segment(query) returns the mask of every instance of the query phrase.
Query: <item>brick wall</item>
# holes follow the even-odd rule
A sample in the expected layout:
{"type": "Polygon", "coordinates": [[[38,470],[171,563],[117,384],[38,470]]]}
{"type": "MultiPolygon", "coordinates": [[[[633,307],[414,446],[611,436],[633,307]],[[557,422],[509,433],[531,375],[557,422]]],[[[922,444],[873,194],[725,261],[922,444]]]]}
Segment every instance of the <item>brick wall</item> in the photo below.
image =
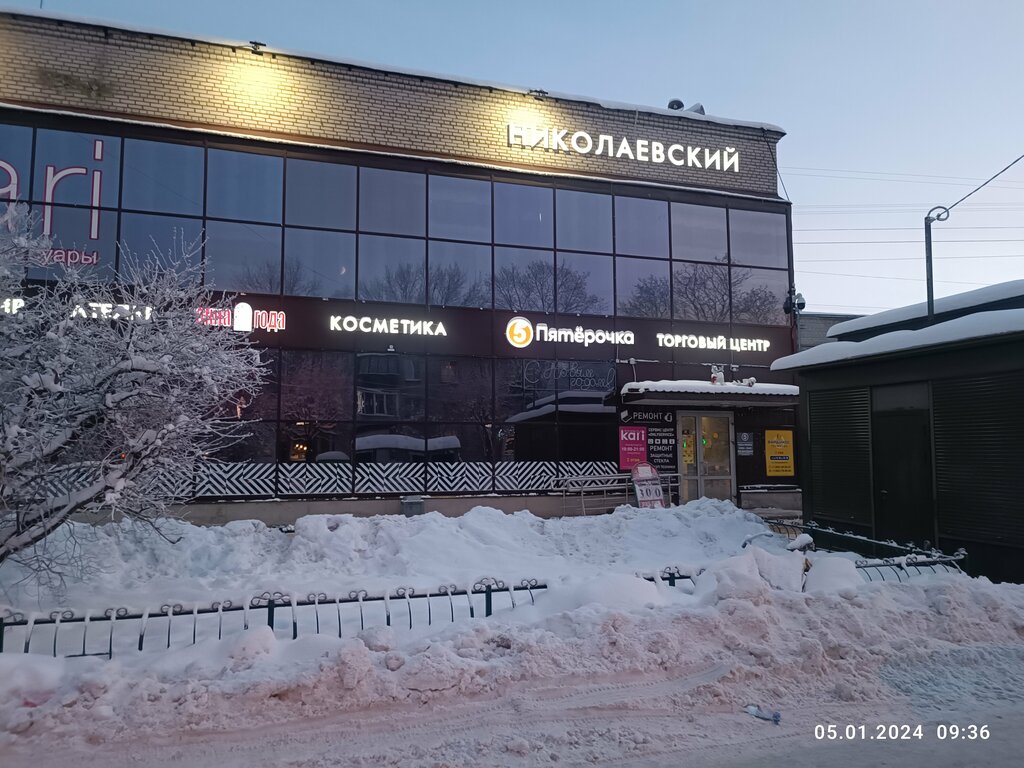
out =
{"type": "Polygon", "coordinates": [[[4,75],[0,80],[0,101],[26,106],[55,108],[334,145],[487,163],[502,166],[647,181],[776,197],[777,193],[773,151],[782,134],[757,127],[735,126],[679,116],[610,109],[580,101],[535,97],[509,90],[349,66],[283,54],[256,55],[244,48],[8,13],[0,15],[0,51],[4,51],[4,75]],[[507,123],[584,130],[594,138],[595,151],[601,134],[632,141],[643,139],[720,150],[731,147],[739,151],[739,172],[685,167],[613,157],[547,151],[508,145],[507,123]]]}

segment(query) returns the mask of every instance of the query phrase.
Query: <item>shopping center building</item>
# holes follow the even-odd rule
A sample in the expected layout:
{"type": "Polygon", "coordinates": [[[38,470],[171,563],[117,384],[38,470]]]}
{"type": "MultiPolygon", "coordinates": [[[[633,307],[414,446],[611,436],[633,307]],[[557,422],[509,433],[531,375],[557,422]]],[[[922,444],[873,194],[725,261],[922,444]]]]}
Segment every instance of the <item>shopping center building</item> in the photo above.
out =
{"type": "Polygon", "coordinates": [[[53,244],[52,258],[113,279],[129,260],[179,241],[201,241],[206,284],[236,296],[233,313],[200,318],[248,329],[272,362],[273,380],[245,411],[253,435],[195,481],[200,497],[229,499],[506,495],[548,491],[555,477],[612,474],[642,459],[684,477],[681,496],[736,498],[743,487],[796,483],[791,444],[796,398],[790,374],[769,371],[772,360],[794,352],[791,317],[782,309],[793,282],[790,204],[777,195],[776,147],[784,132],[771,125],[710,117],[701,110],[647,108],[290,54],[263,45],[204,41],[43,16],[3,13],[0,26],[5,73],[0,83],[0,198],[28,200],[53,244]]]}

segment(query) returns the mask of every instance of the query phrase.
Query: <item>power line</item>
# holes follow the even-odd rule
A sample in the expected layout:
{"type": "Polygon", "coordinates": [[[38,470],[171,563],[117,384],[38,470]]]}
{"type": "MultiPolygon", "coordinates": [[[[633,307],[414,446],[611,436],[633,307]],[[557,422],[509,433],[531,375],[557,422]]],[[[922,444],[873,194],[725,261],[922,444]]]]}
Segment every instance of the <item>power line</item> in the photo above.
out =
{"type": "Polygon", "coordinates": [[[962,202],[967,199],[990,183],[1019,162],[1024,158],[1024,154],[1022,154],[1002,169],[964,196],[951,205],[945,208],[947,213],[962,202]]]}
{"type": "MultiPolygon", "coordinates": [[[[807,270],[799,270],[800,274],[805,274],[822,275],[832,277],[842,276],[845,277],[889,280],[897,280],[919,282],[924,282],[925,278],[900,277],[881,275],[871,275],[825,272],[819,272],[807,270]]],[[[937,282],[952,284],[978,286],[985,286],[991,283],[968,282],[964,281],[938,280],[934,282],[937,282]]]]}
{"type": "MultiPolygon", "coordinates": [[[[832,245],[836,244],[847,245],[888,244],[921,244],[924,240],[918,240],[844,240],[822,241],[794,241],[794,246],[799,245],[832,245]]],[[[1008,239],[969,239],[947,240],[935,240],[934,243],[993,243],[1024,242],[1023,238],[1012,238],[1008,239]]]]}
{"type": "MultiPolygon", "coordinates": [[[[829,259],[805,259],[796,257],[802,263],[833,263],[842,264],[850,262],[871,262],[920,261],[920,257],[865,257],[829,259]]],[[[1024,258],[1024,254],[993,254],[991,255],[976,255],[946,256],[934,257],[938,260],[994,259],[997,258],[1024,258]]]]}
{"type": "MultiPolygon", "coordinates": [[[[906,172],[888,172],[860,170],[791,166],[785,166],[785,170],[804,171],[833,172],[838,173],[858,173],[871,174],[885,176],[906,176],[923,178],[946,179],[961,180],[973,182],[981,181],[982,177],[966,177],[942,175],[912,173],[906,172]]],[[[1010,183],[1024,183],[1024,182],[1007,182],[1010,183]]]]}
{"type": "MultiPolygon", "coordinates": [[[[860,176],[841,176],[825,174],[790,172],[790,176],[834,179],[839,180],[852,180],[879,183],[908,183],[932,186],[946,185],[963,187],[970,186],[972,182],[935,181],[929,180],[887,178],[876,178],[860,176]]],[[[993,188],[1019,190],[1020,186],[1007,186],[1015,182],[1006,182],[993,188]]]]}
{"type": "MultiPolygon", "coordinates": [[[[836,227],[814,228],[794,228],[792,232],[820,232],[843,231],[920,231],[921,227],[836,227]]],[[[979,226],[944,226],[942,231],[953,230],[1021,229],[1024,229],[1024,225],[1017,226],[1007,225],[981,225],[979,226]]]]}

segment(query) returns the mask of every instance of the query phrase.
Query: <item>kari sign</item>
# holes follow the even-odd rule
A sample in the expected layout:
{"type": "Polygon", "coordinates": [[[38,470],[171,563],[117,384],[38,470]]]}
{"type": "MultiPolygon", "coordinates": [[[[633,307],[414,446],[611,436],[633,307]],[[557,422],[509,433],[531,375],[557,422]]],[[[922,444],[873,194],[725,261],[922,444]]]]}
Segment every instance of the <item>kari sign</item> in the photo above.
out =
{"type": "Polygon", "coordinates": [[[620,470],[631,470],[639,464],[647,462],[648,457],[647,448],[647,428],[642,426],[619,426],[619,464],[620,470]]]}
{"type": "Polygon", "coordinates": [[[795,475],[795,466],[793,446],[793,430],[765,430],[765,439],[766,471],[767,476],[784,476],[791,477],[795,475]]]}

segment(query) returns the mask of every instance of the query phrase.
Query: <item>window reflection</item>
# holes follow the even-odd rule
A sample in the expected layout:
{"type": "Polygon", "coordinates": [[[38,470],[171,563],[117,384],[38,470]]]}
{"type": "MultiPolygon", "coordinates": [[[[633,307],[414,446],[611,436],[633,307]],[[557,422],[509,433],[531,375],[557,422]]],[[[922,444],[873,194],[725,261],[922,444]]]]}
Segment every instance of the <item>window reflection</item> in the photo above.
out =
{"type": "Polygon", "coordinates": [[[179,144],[127,139],[124,148],[124,162],[121,203],[124,208],[165,213],[174,213],[200,216],[203,212],[204,154],[202,147],[179,144]]]}
{"type": "Polygon", "coordinates": [[[503,309],[510,309],[518,311],[536,311],[553,312],[555,307],[554,294],[554,275],[553,254],[549,251],[497,247],[495,251],[495,273],[494,277],[495,307],[503,309]]]}
{"type": "Polygon", "coordinates": [[[553,243],[552,190],[547,188],[497,182],[494,186],[494,238],[496,243],[543,247],[551,247],[553,243]]]}
{"type": "Polygon", "coordinates": [[[725,263],[727,259],[727,226],[725,209],[707,206],[671,203],[672,258],[686,260],[725,263]]]}
{"type": "MultiPolygon", "coordinates": [[[[30,181],[29,168],[31,162],[32,142],[32,128],[8,125],[0,125],[0,200],[27,200],[29,196],[29,185],[30,181]]],[[[0,214],[4,211],[4,207],[0,206],[0,214]]]]}
{"type": "Polygon", "coordinates": [[[666,201],[616,196],[615,201],[615,244],[617,253],[631,255],[667,258],[669,239],[668,205],[666,201]]]}
{"type": "Polygon", "coordinates": [[[280,157],[235,151],[211,149],[208,153],[207,196],[207,214],[214,217],[276,223],[281,221],[283,192],[282,185],[283,161],[280,157]]]}
{"type": "MultiPolygon", "coordinates": [[[[493,439],[493,431],[490,424],[434,424],[429,427],[427,442],[427,452],[429,461],[440,462],[494,461],[497,456],[496,445],[493,439]]],[[[489,477],[486,483],[480,484],[490,489],[489,477]]]]}
{"type": "Polygon", "coordinates": [[[356,418],[371,420],[421,420],[424,415],[424,360],[421,356],[404,355],[389,353],[363,353],[357,355],[356,368],[356,418]]]}
{"type": "Polygon", "coordinates": [[[556,197],[557,217],[557,248],[606,253],[612,252],[612,197],[607,195],[559,189],[556,197]]]}
{"type": "Polygon", "coordinates": [[[783,311],[783,305],[789,286],[788,273],[784,271],[739,268],[732,266],[733,317],[736,322],[745,322],[755,324],[766,324],[783,325],[787,324],[787,318],[783,311]]]}
{"type": "Polygon", "coordinates": [[[686,319],[713,322],[728,322],[730,310],[730,296],[732,292],[732,286],[730,282],[730,270],[727,265],[678,263],[673,266],[673,288],[674,316],[678,319],[686,319]]]}
{"type": "Polygon", "coordinates": [[[289,295],[352,299],[355,294],[355,234],[299,229],[289,227],[285,229],[284,294],[289,295]]]}
{"type": "Polygon", "coordinates": [[[633,317],[670,318],[669,264],[653,260],[621,258],[616,258],[616,274],[617,308],[619,315],[633,317]]]}
{"type": "Polygon", "coordinates": [[[286,419],[319,420],[351,420],[354,382],[353,371],[353,359],[350,353],[334,352],[283,350],[282,355],[281,416],[286,419]]]}
{"type": "Polygon", "coordinates": [[[362,168],[360,172],[359,189],[359,226],[361,230],[396,234],[425,235],[426,191],[426,178],[424,174],[368,168],[362,168]]]}
{"type": "Polygon", "coordinates": [[[119,273],[123,276],[136,272],[140,267],[155,266],[161,269],[179,268],[184,264],[197,264],[201,261],[202,229],[202,220],[158,215],[125,213],[121,216],[121,240],[119,250],[119,273]]]}
{"type": "Polygon", "coordinates": [[[110,280],[113,276],[117,250],[116,235],[118,214],[114,211],[84,208],[70,208],[59,206],[35,206],[32,212],[39,218],[35,223],[35,230],[38,235],[49,221],[52,233],[51,246],[46,258],[48,266],[29,268],[26,272],[28,277],[36,279],[56,279],[66,267],[76,268],[85,280],[110,280]]]}
{"type": "Polygon", "coordinates": [[[319,162],[289,158],[287,162],[286,185],[286,223],[294,225],[338,229],[355,229],[356,215],[356,167],[342,164],[319,162]]]}
{"type": "Polygon", "coordinates": [[[430,176],[429,187],[429,237],[486,242],[491,242],[491,187],[490,182],[442,176],[430,176]]]}
{"type": "Polygon", "coordinates": [[[297,462],[328,463],[351,462],[353,453],[351,424],[328,421],[298,421],[281,424],[278,437],[279,451],[279,461],[291,463],[297,462]]]}
{"type": "Polygon", "coordinates": [[[267,226],[214,221],[208,221],[206,231],[206,247],[205,278],[206,284],[219,290],[232,291],[246,291],[275,294],[280,293],[281,277],[281,228],[267,226]]]}
{"type": "Polygon", "coordinates": [[[396,424],[388,425],[357,426],[354,444],[356,461],[360,463],[414,463],[423,462],[426,457],[427,444],[424,434],[423,426],[418,424],[396,424]]]}
{"type": "Polygon", "coordinates": [[[490,360],[464,357],[429,357],[428,362],[428,382],[427,386],[428,418],[432,421],[457,421],[490,423],[493,417],[492,396],[492,364],[490,360]]]}
{"type": "Polygon", "coordinates": [[[359,299],[367,300],[423,304],[425,300],[425,243],[421,240],[361,235],[359,239],[359,299]]]}
{"type": "Polygon", "coordinates": [[[93,198],[94,182],[99,179],[99,206],[112,208],[118,205],[121,142],[119,138],[96,134],[84,134],[41,129],[37,131],[34,182],[32,192],[36,200],[61,204],[86,205],[98,204],[93,198]]]}
{"type": "Polygon", "coordinates": [[[559,313],[598,314],[611,314],[614,291],[613,260],[609,256],[584,254],[576,254],[560,252],[557,256],[557,304],[559,313]]]}
{"type": "Polygon", "coordinates": [[[729,222],[731,257],[733,263],[756,266],[788,268],[788,252],[785,214],[738,210],[729,210],[729,222]]]}
{"type": "Polygon", "coordinates": [[[491,246],[433,241],[429,242],[429,304],[441,306],[491,307],[491,246]]]}

